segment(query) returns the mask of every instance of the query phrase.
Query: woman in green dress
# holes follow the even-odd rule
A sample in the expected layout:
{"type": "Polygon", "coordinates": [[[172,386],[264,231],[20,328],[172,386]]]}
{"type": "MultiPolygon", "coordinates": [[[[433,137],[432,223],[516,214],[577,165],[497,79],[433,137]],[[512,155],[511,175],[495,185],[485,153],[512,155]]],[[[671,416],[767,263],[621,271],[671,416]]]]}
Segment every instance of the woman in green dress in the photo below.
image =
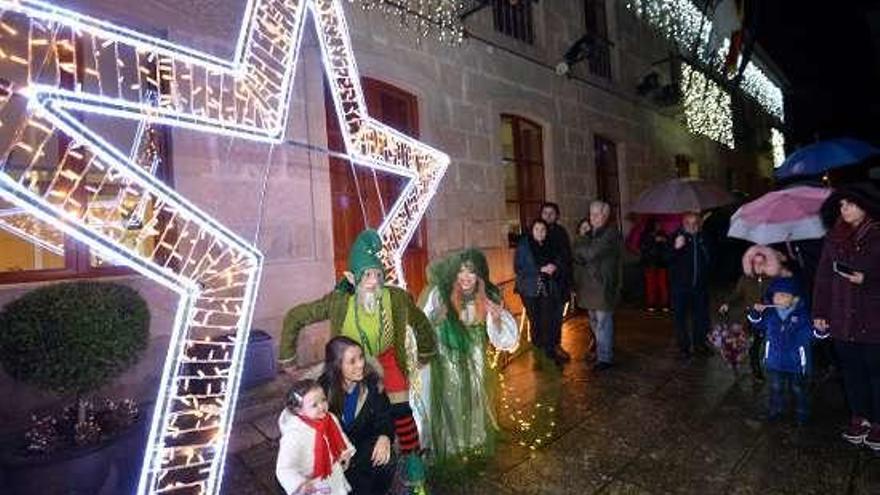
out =
{"type": "Polygon", "coordinates": [[[474,248],[454,253],[430,266],[428,272],[429,286],[423,294],[421,305],[436,332],[437,352],[433,360],[421,373],[420,401],[417,413],[422,436],[433,457],[435,470],[449,464],[481,457],[492,453],[497,425],[494,412],[498,373],[490,368],[486,353],[488,343],[500,350],[511,351],[518,347],[519,329],[514,318],[502,308],[500,291],[489,280],[488,266],[484,255],[474,248]]]}

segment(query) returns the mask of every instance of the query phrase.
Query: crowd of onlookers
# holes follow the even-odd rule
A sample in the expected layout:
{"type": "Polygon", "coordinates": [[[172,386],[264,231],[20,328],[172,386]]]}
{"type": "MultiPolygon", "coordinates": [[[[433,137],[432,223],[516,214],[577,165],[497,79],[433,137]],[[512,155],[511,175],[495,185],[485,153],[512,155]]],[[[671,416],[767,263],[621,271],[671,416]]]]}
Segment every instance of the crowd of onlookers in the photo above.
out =
{"type": "MultiPolygon", "coordinates": [[[[710,281],[733,258],[720,256],[719,238],[707,235],[702,228],[703,217],[700,212],[685,213],[675,218],[651,218],[639,225],[640,232],[629,245],[637,248],[643,273],[644,304],[647,311],[672,312],[679,355],[682,360],[719,353],[736,371],[747,362],[757,383],[766,381],[769,389],[768,420],[781,419],[789,390],[795,401],[795,419],[799,424],[810,420],[809,382],[817,366],[826,374],[840,373],[851,414],[850,423],[842,437],[880,452],[880,189],[868,181],[838,187],[823,205],[822,216],[828,230],[823,240],[748,247],[742,255],[742,273],[733,290],[725,291],[716,307],[710,301],[710,281]]],[[[570,358],[559,344],[563,308],[573,290],[575,306],[588,311],[593,338],[589,356],[598,372],[612,367],[614,334],[613,312],[620,298],[624,244],[617,227],[610,224],[611,212],[607,202],[591,202],[588,217],[579,222],[572,241],[558,223],[559,207],[547,202],[516,250],[517,290],[529,315],[532,343],[560,366],[570,358]]]]}
{"type": "MultiPolygon", "coordinates": [[[[614,313],[621,299],[625,245],[636,247],[643,271],[645,311],[671,313],[679,358],[685,363],[717,353],[737,372],[747,361],[756,384],[768,384],[767,421],[783,419],[789,393],[794,397],[794,418],[800,425],[811,419],[810,383],[815,367],[840,374],[851,415],[844,439],[880,452],[880,189],[868,182],[837,187],[822,207],[829,232],[821,242],[749,247],[741,255],[741,274],[733,290],[725,291],[718,304],[710,300],[710,284],[726,265],[739,264],[719,246],[718,237],[704,231],[704,214],[695,212],[644,221],[634,241],[625,244],[609,203],[590,202],[588,216],[578,223],[573,239],[559,223],[559,206],[547,202],[517,244],[514,261],[516,287],[529,321],[530,340],[540,367],[547,361],[561,367],[572,359],[560,344],[565,306],[571,304],[588,313],[591,336],[588,357],[597,373],[614,368],[614,313]]],[[[278,424],[282,432],[276,474],[287,494],[424,493],[425,469],[439,470],[470,465],[493,454],[498,370],[486,364],[487,347],[512,351],[520,340],[518,324],[502,305],[501,291],[492,284],[484,254],[470,248],[433,261],[429,269],[429,285],[417,304],[400,288],[385,286],[380,237],[368,229],[353,244],[345,277],[326,297],[293,307],[285,317],[280,353],[284,364],[295,362],[297,334],[308,324],[329,319],[332,338],[328,344],[319,379],[298,381],[290,391],[278,424]],[[415,336],[415,349],[408,349],[408,332],[415,336]]]]}

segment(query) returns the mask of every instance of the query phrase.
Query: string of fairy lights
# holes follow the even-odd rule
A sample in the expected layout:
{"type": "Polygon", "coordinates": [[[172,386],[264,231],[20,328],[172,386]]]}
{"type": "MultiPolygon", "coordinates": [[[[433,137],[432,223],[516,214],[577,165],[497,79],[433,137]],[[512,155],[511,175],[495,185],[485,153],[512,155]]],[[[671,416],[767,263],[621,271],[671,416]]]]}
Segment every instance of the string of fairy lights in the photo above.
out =
{"type": "Polygon", "coordinates": [[[0,199],[0,226],[47,246],[61,247],[59,236],[68,235],[89,246],[102,259],[130,267],[181,295],[159,389],[137,493],[219,493],[243,353],[241,342],[246,343],[263,259],[259,251],[154,177],[160,156],[154,125],[169,125],[248,140],[276,143],[283,140],[295,63],[307,13],[314,17],[324,62],[350,160],[356,165],[387,171],[411,179],[379,228],[392,281],[404,283],[400,258],[448,167],[449,157],[368,117],[340,0],[249,0],[234,61],[227,61],[64,9],[43,0],[0,0],[0,74],[5,75],[0,90],[0,199]],[[93,114],[138,122],[137,143],[124,153],[75,117],[74,113],[93,114]]]}
{"type": "MultiPolygon", "coordinates": [[[[713,22],[690,0],[629,0],[625,6],[676,47],[679,53],[690,54],[703,65],[716,72],[719,77],[730,77],[722,66],[730,45],[729,39],[717,39],[720,35],[713,30],[713,22]]],[[[693,65],[684,70],[684,63],[682,71],[689,71],[689,77],[682,77],[681,89],[686,103],[686,122],[689,129],[693,132],[707,136],[730,147],[727,128],[732,128],[732,124],[726,121],[733,118],[729,106],[730,96],[721,94],[726,91],[717,84],[709,83],[702,85],[691,84],[693,65]],[[698,115],[702,112],[713,113],[713,115],[698,115]],[[704,89],[706,94],[700,94],[704,89]]],[[[740,86],[743,92],[759,104],[761,108],[780,122],[784,122],[784,93],[754,61],[749,61],[744,69],[740,86]]]]}
{"type": "Polygon", "coordinates": [[[770,128],[770,139],[774,168],[780,167],[786,158],[785,151],[785,138],[783,133],[779,130],[775,128],[770,128]]]}
{"type": "Polygon", "coordinates": [[[417,40],[431,37],[444,44],[461,44],[464,38],[464,28],[459,15],[465,7],[465,3],[459,0],[357,0],[357,4],[364,10],[378,12],[390,18],[397,18],[401,30],[409,34],[414,34],[417,40]]]}
{"type": "Polygon", "coordinates": [[[732,149],[734,148],[733,122],[730,95],[714,81],[705,76],[702,72],[683,62],[681,68],[682,73],[681,82],[685,120],[688,130],[694,133],[703,135],[732,149]]]}

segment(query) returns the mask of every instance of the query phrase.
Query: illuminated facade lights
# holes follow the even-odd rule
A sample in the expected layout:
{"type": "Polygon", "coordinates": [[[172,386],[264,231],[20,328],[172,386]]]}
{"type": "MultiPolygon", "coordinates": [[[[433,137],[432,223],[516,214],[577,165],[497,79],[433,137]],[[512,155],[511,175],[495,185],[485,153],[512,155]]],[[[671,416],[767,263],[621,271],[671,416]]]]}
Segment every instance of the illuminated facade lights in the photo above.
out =
{"type": "Polygon", "coordinates": [[[774,168],[778,168],[784,162],[786,157],[785,152],[785,138],[782,132],[775,128],[770,128],[770,140],[772,152],[774,168]]]}
{"type": "MultiPolygon", "coordinates": [[[[729,39],[719,40],[713,32],[713,24],[691,0],[629,0],[627,7],[662,36],[675,45],[679,53],[690,54],[703,64],[712,67],[720,74],[726,73],[722,66],[730,45],[729,39]],[[712,46],[721,46],[716,52],[712,52],[712,46]]],[[[784,96],[781,88],[770,79],[765,72],[750,60],[744,71],[741,86],[743,92],[755,100],[767,113],[784,123],[784,96]]]]}
{"type": "Polygon", "coordinates": [[[87,245],[102,259],[124,265],[176,292],[180,297],[150,429],[137,493],[218,493],[237,394],[242,361],[250,327],[263,259],[261,252],[153,176],[158,159],[150,141],[154,125],[176,126],[254,141],[277,143],[283,141],[294,71],[307,12],[312,15],[348,157],[354,164],[382,170],[408,178],[408,183],[379,228],[385,247],[383,259],[393,282],[404,283],[400,259],[448,166],[448,156],[368,117],[340,0],[249,0],[233,60],[227,61],[37,0],[0,0],[0,217],[0,226],[50,249],[60,249],[62,233],[87,245]],[[138,122],[141,142],[132,150],[122,151],[77,118],[78,113],[103,115],[138,122]]]}
{"type": "Polygon", "coordinates": [[[681,90],[682,94],[686,125],[691,132],[703,135],[732,149],[734,148],[733,124],[730,95],[715,82],[707,78],[703,73],[687,64],[682,63],[681,90]]]}
{"type": "Polygon", "coordinates": [[[397,17],[402,31],[414,34],[418,40],[432,36],[442,43],[451,44],[459,44],[463,41],[464,35],[463,25],[460,18],[460,14],[464,9],[464,2],[457,0],[356,0],[357,4],[367,11],[377,11],[389,17],[397,17]]]}
{"type": "Polygon", "coordinates": [[[778,119],[780,123],[784,122],[784,96],[781,88],[772,82],[765,73],[752,62],[749,62],[746,66],[741,84],[743,91],[750,96],[768,113],[778,119]]]}

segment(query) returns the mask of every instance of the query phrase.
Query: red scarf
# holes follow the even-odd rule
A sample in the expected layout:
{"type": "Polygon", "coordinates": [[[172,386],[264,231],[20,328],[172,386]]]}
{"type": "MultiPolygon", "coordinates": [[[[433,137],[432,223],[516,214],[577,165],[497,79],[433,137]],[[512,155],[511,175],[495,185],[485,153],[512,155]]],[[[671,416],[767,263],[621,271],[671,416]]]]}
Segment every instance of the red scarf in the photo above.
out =
{"type": "Polygon", "coordinates": [[[329,413],[322,419],[317,420],[298,415],[298,416],[304,423],[315,430],[314,457],[314,461],[312,477],[322,479],[329,477],[332,471],[332,465],[347,448],[344,437],[340,429],[329,413]]]}

